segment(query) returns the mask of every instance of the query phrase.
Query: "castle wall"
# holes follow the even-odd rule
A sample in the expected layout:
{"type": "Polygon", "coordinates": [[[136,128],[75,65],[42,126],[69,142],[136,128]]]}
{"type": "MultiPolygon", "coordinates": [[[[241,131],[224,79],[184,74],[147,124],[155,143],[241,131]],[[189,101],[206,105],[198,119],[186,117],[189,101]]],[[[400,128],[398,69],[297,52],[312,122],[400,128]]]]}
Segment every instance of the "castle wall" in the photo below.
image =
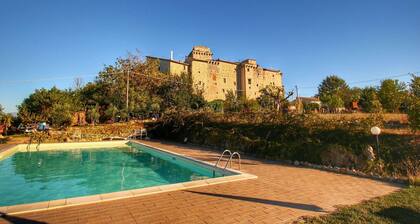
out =
{"type": "Polygon", "coordinates": [[[189,70],[188,71],[188,66],[187,64],[183,64],[171,61],[169,61],[169,68],[170,74],[182,75],[181,74],[183,73],[188,74],[189,70]]]}
{"type": "Polygon", "coordinates": [[[282,76],[281,72],[273,70],[265,69],[259,66],[254,59],[247,59],[240,63],[231,62],[220,60],[212,60],[212,53],[209,48],[202,46],[195,46],[185,61],[185,63],[182,63],[166,59],[162,59],[151,57],[150,58],[159,60],[160,64],[159,68],[161,72],[169,74],[175,74],[179,75],[183,73],[188,73],[192,76],[194,87],[202,91],[204,98],[208,101],[212,101],[218,99],[224,100],[228,91],[232,91],[236,94],[240,95],[244,95],[249,99],[255,99],[260,96],[260,90],[265,87],[271,85],[282,87],[282,76]]]}

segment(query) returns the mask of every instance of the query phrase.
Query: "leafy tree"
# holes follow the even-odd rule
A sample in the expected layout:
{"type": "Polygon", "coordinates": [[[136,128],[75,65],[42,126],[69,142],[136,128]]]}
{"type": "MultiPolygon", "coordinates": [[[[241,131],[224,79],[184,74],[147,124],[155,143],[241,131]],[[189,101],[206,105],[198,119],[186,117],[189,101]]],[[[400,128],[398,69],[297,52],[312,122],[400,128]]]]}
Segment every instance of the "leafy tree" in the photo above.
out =
{"type": "Polygon", "coordinates": [[[406,88],[405,84],[403,82],[399,82],[398,80],[387,79],[382,81],[378,91],[378,96],[383,108],[388,112],[394,112],[398,111],[404,101],[406,94],[405,90],[406,88]]]}
{"type": "Polygon", "coordinates": [[[289,97],[290,98],[293,94],[293,92],[289,92],[285,97],[284,90],[282,87],[278,87],[273,85],[270,85],[265,87],[260,90],[260,95],[257,99],[262,108],[273,109],[277,111],[281,111],[285,105],[289,97]]]}
{"type": "Polygon", "coordinates": [[[208,103],[208,107],[212,109],[215,112],[223,112],[224,108],[224,101],[222,100],[214,100],[208,103]]]}
{"type": "Polygon", "coordinates": [[[319,86],[318,89],[318,95],[320,98],[321,102],[329,107],[329,109],[336,109],[344,106],[345,97],[348,93],[349,88],[345,81],[341,78],[335,75],[331,75],[326,77],[319,86]]]}
{"type": "Polygon", "coordinates": [[[362,89],[360,97],[359,103],[361,107],[364,112],[379,112],[382,110],[382,106],[378,98],[377,94],[377,90],[373,87],[366,87],[362,89]]]}
{"type": "Polygon", "coordinates": [[[410,85],[410,94],[408,108],[408,115],[409,123],[411,130],[415,133],[420,130],[420,76],[414,76],[413,74],[412,79],[410,85]]]}
{"type": "Polygon", "coordinates": [[[107,121],[109,121],[109,120],[113,122],[115,122],[116,118],[117,115],[119,111],[118,108],[111,103],[105,111],[104,114],[107,121]]]}
{"type": "MultiPolygon", "coordinates": [[[[4,125],[5,129],[5,133],[7,136],[7,134],[9,127],[11,127],[13,119],[13,118],[12,114],[8,113],[6,114],[2,114],[4,115],[0,116],[0,120],[3,125],[4,125]]],[[[4,113],[2,112],[0,112],[0,113],[4,113]]]]}
{"type": "Polygon", "coordinates": [[[70,103],[66,103],[62,104],[56,103],[58,104],[54,104],[51,111],[51,115],[49,119],[54,126],[59,127],[67,127],[71,125],[73,113],[72,106],[70,103]]]}
{"type": "Polygon", "coordinates": [[[335,112],[337,112],[339,108],[343,108],[344,106],[344,102],[341,97],[337,94],[332,94],[334,95],[328,95],[324,97],[325,102],[328,106],[329,108],[335,112]]]}
{"type": "Polygon", "coordinates": [[[23,123],[33,123],[41,121],[46,121],[55,126],[66,126],[71,124],[71,118],[73,113],[81,110],[81,104],[77,95],[73,92],[69,90],[60,90],[55,87],[48,90],[46,89],[40,89],[31,94],[28,98],[24,99],[23,103],[18,107],[18,114],[21,119],[23,123]]]}
{"type": "Polygon", "coordinates": [[[259,111],[260,107],[260,105],[257,100],[253,99],[245,99],[243,102],[243,110],[247,111],[248,112],[254,112],[259,111]]]}
{"type": "Polygon", "coordinates": [[[410,94],[415,97],[420,98],[420,76],[418,76],[412,75],[412,77],[410,85],[410,94]]]}
{"type": "Polygon", "coordinates": [[[344,97],[344,106],[349,109],[353,109],[353,102],[359,102],[361,96],[362,90],[361,88],[357,87],[353,87],[349,89],[348,88],[348,92],[347,90],[344,97]]]}
{"type": "Polygon", "coordinates": [[[202,97],[202,93],[197,90],[194,90],[192,78],[190,74],[183,73],[179,76],[175,76],[169,75],[167,77],[159,88],[158,94],[162,97],[164,103],[165,108],[178,108],[183,110],[188,109],[194,108],[195,109],[202,108],[205,104],[204,98],[202,97]]]}
{"type": "Polygon", "coordinates": [[[238,112],[242,111],[243,107],[243,105],[241,97],[236,95],[232,90],[228,90],[225,96],[225,99],[223,107],[225,111],[232,112],[238,112]]]}
{"type": "MultiPolygon", "coordinates": [[[[98,104],[103,108],[110,108],[111,103],[114,108],[112,111],[118,110],[121,118],[126,117],[123,112],[132,117],[145,117],[161,113],[166,110],[173,108],[183,109],[184,110],[201,108],[206,104],[201,92],[193,88],[192,78],[189,74],[173,75],[169,75],[159,72],[158,65],[155,60],[148,60],[144,61],[138,56],[130,54],[127,58],[119,58],[115,64],[107,66],[101,71],[93,84],[88,84],[82,91],[82,101],[86,104],[98,104]],[[129,84],[128,88],[129,92],[129,105],[126,109],[127,89],[127,79],[129,79],[129,84]],[[94,94],[97,92],[101,94],[94,94]]],[[[102,120],[107,120],[110,114],[106,109],[102,114],[102,120]]]]}
{"type": "Polygon", "coordinates": [[[93,125],[95,125],[95,123],[99,123],[100,115],[99,109],[99,105],[94,105],[96,106],[90,106],[87,111],[87,116],[88,122],[89,122],[93,125]]]}
{"type": "Polygon", "coordinates": [[[0,119],[4,114],[4,108],[0,103],[0,119]]]}

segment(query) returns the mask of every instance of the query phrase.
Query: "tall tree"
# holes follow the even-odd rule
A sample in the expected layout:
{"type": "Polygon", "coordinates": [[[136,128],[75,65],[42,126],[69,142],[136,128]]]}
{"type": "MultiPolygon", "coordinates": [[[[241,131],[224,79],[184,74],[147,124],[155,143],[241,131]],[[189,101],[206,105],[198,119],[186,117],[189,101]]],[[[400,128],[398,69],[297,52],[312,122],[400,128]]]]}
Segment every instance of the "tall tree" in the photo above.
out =
{"type": "Polygon", "coordinates": [[[18,108],[18,113],[23,122],[26,123],[26,122],[31,123],[42,121],[46,121],[55,126],[67,126],[71,121],[71,117],[73,113],[81,109],[79,98],[72,91],[68,90],[60,90],[54,87],[50,89],[41,89],[37,90],[28,97],[22,103],[18,108]]]}
{"type": "Polygon", "coordinates": [[[293,92],[290,92],[285,95],[284,90],[284,88],[275,86],[274,85],[270,85],[265,87],[260,90],[260,95],[257,99],[257,100],[261,106],[261,107],[271,109],[273,109],[277,111],[282,111],[283,108],[288,99],[293,95],[293,92]]]}
{"type": "Polygon", "coordinates": [[[3,115],[4,117],[4,108],[0,103],[0,119],[1,119],[3,115]]]}
{"type": "Polygon", "coordinates": [[[345,96],[344,99],[344,104],[346,108],[353,109],[353,102],[359,102],[361,96],[362,90],[361,88],[357,87],[352,87],[347,91],[345,96]]]}
{"type": "Polygon", "coordinates": [[[406,88],[405,84],[403,82],[399,82],[398,80],[387,79],[382,81],[378,91],[378,96],[383,108],[384,109],[388,112],[394,112],[399,111],[399,110],[401,106],[404,101],[406,94],[405,90],[406,88]]]}
{"type": "Polygon", "coordinates": [[[234,91],[230,90],[228,90],[225,96],[225,99],[223,107],[225,111],[230,112],[238,112],[242,110],[243,108],[243,104],[240,96],[236,95],[234,91]]]}
{"type": "Polygon", "coordinates": [[[413,75],[411,80],[409,94],[410,92],[408,107],[408,115],[409,123],[411,130],[415,133],[419,131],[420,129],[420,76],[417,76],[413,75]]]}
{"type": "Polygon", "coordinates": [[[382,106],[378,98],[377,94],[377,90],[373,87],[366,87],[362,89],[360,97],[359,103],[361,107],[364,112],[371,112],[369,113],[375,112],[379,112],[382,110],[382,106]]]}
{"type": "Polygon", "coordinates": [[[335,75],[331,75],[326,77],[319,86],[318,89],[318,94],[317,94],[320,98],[321,102],[329,107],[330,110],[335,109],[339,107],[343,107],[344,106],[345,98],[349,89],[348,85],[346,84],[345,80],[335,75]]]}
{"type": "Polygon", "coordinates": [[[9,128],[12,124],[13,118],[12,114],[8,113],[6,114],[4,114],[1,119],[1,123],[4,125],[5,129],[5,133],[7,136],[7,133],[9,128]]]}

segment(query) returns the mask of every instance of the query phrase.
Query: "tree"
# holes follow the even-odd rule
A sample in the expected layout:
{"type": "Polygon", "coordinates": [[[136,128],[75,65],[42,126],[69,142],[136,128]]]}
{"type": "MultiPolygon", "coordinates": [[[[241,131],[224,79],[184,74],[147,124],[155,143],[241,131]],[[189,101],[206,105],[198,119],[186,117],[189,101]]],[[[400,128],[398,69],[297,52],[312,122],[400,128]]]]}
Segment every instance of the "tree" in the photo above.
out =
{"type": "Polygon", "coordinates": [[[50,116],[49,120],[53,126],[58,127],[66,127],[71,126],[73,113],[72,106],[70,103],[66,103],[60,104],[58,103],[53,105],[51,113],[51,118],[50,116]]]}
{"type": "Polygon", "coordinates": [[[360,97],[359,103],[361,107],[364,112],[371,112],[369,113],[375,112],[379,112],[382,110],[382,106],[378,98],[377,94],[377,90],[373,87],[366,87],[362,89],[360,97]]]}
{"type": "Polygon", "coordinates": [[[241,97],[236,95],[232,90],[228,90],[225,96],[225,100],[223,105],[224,111],[233,112],[238,112],[242,111],[243,107],[243,105],[241,97]]]}
{"type": "Polygon", "coordinates": [[[383,108],[384,109],[388,112],[395,112],[399,110],[401,106],[404,101],[406,94],[405,90],[406,88],[405,84],[403,82],[399,82],[398,80],[387,79],[382,81],[378,91],[378,96],[383,108]]]}
{"type": "Polygon", "coordinates": [[[341,97],[337,94],[332,94],[334,95],[327,96],[325,97],[326,103],[330,109],[331,111],[331,108],[334,112],[338,112],[338,109],[344,107],[344,102],[341,97]]]}
{"type": "Polygon", "coordinates": [[[357,87],[351,87],[346,93],[344,99],[344,106],[349,109],[351,110],[354,109],[353,106],[353,102],[359,102],[361,95],[362,89],[357,87]]]}
{"type": "Polygon", "coordinates": [[[78,77],[76,77],[73,82],[73,86],[74,90],[77,90],[75,91],[82,89],[82,88],[84,84],[84,82],[82,78],[78,77]]]}
{"type": "Polygon", "coordinates": [[[90,106],[87,111],[87,118],[89,122],[93,125],[95,125],[95,123],[98,123],[100,118],[99,107],[99,105],[94,105],[96,106],[90,106]]]}
{"type": "Polygon", "coordinates": [[[273,109],[277,111],[282,111],[287,101],[293,94],[293,92],[289,92],[285,97],[284,90],[282,87],[278,87],[273,85],[270,85],[265,87],[260,90],[260,95],[257,99],[262,108],[273,109]]]}
{"type": "Polygon", "coordinates": [[[410,85],[410,94],[415,97],[418,98],[420,98],[420,76],[415,76],[413,73],[410,85]]]}
{"type": "Polygon", "coordinates": [[[410,93],[409,99],[408,110],[408,117],[410,128],[413,132],[414,134],[418,131],[420,130],[420,76],[415,76],[413,75],[411,80],[409,93],[410,93]]]}
{"type": "Polygon", "coordinates": [[[4,115],[5,115],[3,106],[0,104],[0,122],[2,120],[4,115]]]}
{"type": "Polygon", "coordinates": [[[223,112],[224,108],[224,101],[219,99],[218,100],[214,100],[210,102],[207,103],[209,104],[207,104],[209,108],[210,108],[215,112],[223,112]]]}
{"type": "Polygon", "coordinates": [[[53,125],[58,127],[62,126],[66,126],[71,124],[71,119],[74,112],[81,110],[81,104],[78,95],[73,92],[69,90],[60,90],[54,87],[50,89],[41,89],[37,90],[24,100],[20,106],[18,106],[18,114],[21,119],[23,123],[33,123],[42,121],[46,121],[53,125]]]}
{"type": "Polygon", "coordinates": [[[319,86],[318,89],[318,95],[322,103],[328,106],[329,109],[336,109],[344,106],[345,96],[346,96],[349,89],[348,85],[346,84],[345,80],[335,75],[331,75],[326,77],[319,86]]]}
{"type": "Polygon", "coordinates": [[[4,108],[0,103],[0,119],[4,114],[4,108]]]}
{"type": "Polygon", "coordinates": [[[9,113],[5,114],[3,114],[0,118],[2,120],[0,120],[3,125],[4,125],[5,129],[5,133],[7,136],[8,129],[12,124],[13,119],[13,115],[9,113]]]}
{"type": "MultiPolygon", "coordinates": [[[[173,108],[185,110],[201,108],[206,104],[201,92],[193,88],[193,83],[191,75],[187,74],[175,75],[169,75],[159,72],[157,60],[148,60],[144,61],[137,55],[130,54],[125,58],[118,58],[116,64],[107,66],[101,71],[93,84],[86,85],[82,90],[82,101],[86,104],[99,104],[101,108],[110,108],[111,103],[119,112],[121,118],[128,117],[122,113],[124,112],[133,117],[137,117],[152,116],[173,108]],[[129,79],[128,94],[128,108],[126,108],[127,90],[127,79],[129,79]],[[101,94],[94,94],[97,90],[101,94]]],[[[102,113],[103,118],[100,120],[106,120],[109,113],[102,113]]]]}

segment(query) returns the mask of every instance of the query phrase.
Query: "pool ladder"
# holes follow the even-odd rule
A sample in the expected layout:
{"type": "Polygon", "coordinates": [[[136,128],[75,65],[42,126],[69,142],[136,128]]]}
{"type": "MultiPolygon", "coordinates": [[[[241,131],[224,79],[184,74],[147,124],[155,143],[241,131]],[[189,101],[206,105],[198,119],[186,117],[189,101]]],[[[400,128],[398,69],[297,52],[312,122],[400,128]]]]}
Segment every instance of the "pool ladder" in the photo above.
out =
{"type": "Polygon", "coordinates": [[[217,162],[216,162],[214,166],[217,167],[219,163],[225,155],[226,153],[229,157],[229,158],[226,163],[223,169],[225,170],[226,169],[229,164],[231,169],[232,167],[232,160],[236,154],[237,158],[239,171],[241,168],[241,157],[239,153],[237,152],[233,152],[233,153],[229,150],[224,150],[222,154],[220,156],[217,162]]]}

